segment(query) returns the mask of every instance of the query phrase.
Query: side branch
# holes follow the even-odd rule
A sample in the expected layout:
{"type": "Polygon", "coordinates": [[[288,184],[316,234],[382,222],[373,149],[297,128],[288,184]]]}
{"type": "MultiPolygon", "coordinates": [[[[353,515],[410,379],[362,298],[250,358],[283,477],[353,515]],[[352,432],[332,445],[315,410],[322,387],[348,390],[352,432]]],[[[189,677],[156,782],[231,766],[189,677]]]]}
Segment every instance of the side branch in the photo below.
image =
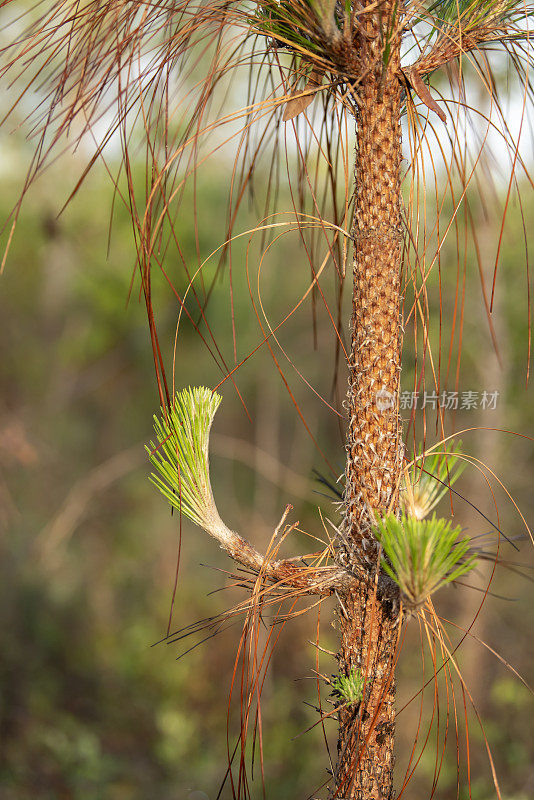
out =
{"type": "MultiPolygon", "coordinates": [[[[470,28],[468,23],[463,23],[459,25],[451,24],[444,26],[431,48],[426,52],[422,53],[416,61],[402,70],[405,76],[409,79],[410,75],[416,75],[420,80],[451,61],[466,55],[470,52],[497,41],[501,42],[505,38],[510,38],[508,31],[505,27],[489,25],[470,28]]],[[[417,87],[412,83],[413,88],[419,93],[417,87]]]]}
{"type": "MultiPolygon", "coordinates": [[[[245,539],[235,532],[230,530],[217,514],[202,526],[207,533],[219,542],[221,548],[236,562],[273,583],[280,584],[281,588],[290,588],[317,595],[328,595],[336,591],[343,593],[355,588],[359,583],[356,577],[348,571],[335,565],[309,565],[305,558],[274,560],[269,553],[276,550],[281,541],[276,540],[293,506],[288,505],[274,533],[267,555],[263,556],[245,539]]],[[[285,529],[281,539],[296,526],[292,525],[285,529]]]]}
{"type": "Polygon", "coordinates": [[[161,418],[154,416],[155,440],[145,447],[155,471],[150,479],[172,506],[218,541],[222,549],[237,563],[283,588],[297,589],[303,593],[327,595],[335,591],[345,592],[359,584],[356,577],[350,572],[340,567],[323,563],[328,551],[310,556],[296,559],[275,560],[282,540],[296,525],[287,525],[279,536],[292,506],[288,505],[274,534],[266,555],[262,556],[249,542],[228,527],[219,515],[211,486],[209,464],[209,436],[214,417],[222,397],[204,387],[186,388],[176,394],[172,407],[163,409],[161,418]]]}

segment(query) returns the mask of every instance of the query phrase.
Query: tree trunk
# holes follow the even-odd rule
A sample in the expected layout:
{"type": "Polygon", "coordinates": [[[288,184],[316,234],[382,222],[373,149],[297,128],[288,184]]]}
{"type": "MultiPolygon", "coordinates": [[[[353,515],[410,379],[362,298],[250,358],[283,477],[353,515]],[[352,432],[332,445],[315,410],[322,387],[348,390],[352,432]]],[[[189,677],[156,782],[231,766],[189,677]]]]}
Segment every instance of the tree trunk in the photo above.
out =
{"type": "Polygon", "coordinates": [[[399,296],[403,246],[400,185],[401,143],[401,86],[395,74],[400,63],[400,36],[392,35],[389,41],[389,61],[383,57],[387,35],[398,26],[399,4],[387,0],[369,22],[362,61],[372,67],[357,88],[358,96],[354,238],[355,245],[349,403],[349,416],[345,500],[345,518],[339,545],[341,562],[364,577],[359,589],[344,599],[339,613],[341,634],[340,672],[347,675],[357,667],[365,678],[362,703],[342,706],[339,713],[340,730],[334,797],[350,800],[390,800],[393,796],[395,697],[394,667],[398,628],[390,592],[383,594],[378,573],[378,547],[371,530],[375,511],[397,511],[400,470],[402,465],[402,434],[398,408],[402,335],[399,296]]]}

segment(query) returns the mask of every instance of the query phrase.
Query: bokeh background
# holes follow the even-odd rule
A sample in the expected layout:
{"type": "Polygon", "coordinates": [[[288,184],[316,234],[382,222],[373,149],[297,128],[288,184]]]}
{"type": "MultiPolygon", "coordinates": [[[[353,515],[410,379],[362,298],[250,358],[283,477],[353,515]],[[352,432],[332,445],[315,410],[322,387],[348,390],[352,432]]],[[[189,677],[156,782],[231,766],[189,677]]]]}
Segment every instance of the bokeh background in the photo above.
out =
{"type": "MultiPolygon", "coordinates": [[[[136,279],[129,213],[117,202],[112,214],[112,187],[105,170],[97,165],[65,211],[58,213],[85,165],[84,148],[55,162],[36,183],[24,204],[0,287],[0,542],[1,706],[0,797],[9,800],[72,798],[76,800],[216,800],[227,764],[227,701],[240,629],[239,623],[179,657],[202,637],[165,644],[179,548],[180,568],[172,621],[172,631],[219,613],[244,598],[242,591],[225,588],[228,563],[215,544],[186,521],[181,524],[150,484],[144,450],[159,403],[144,308],[136,279]]],[[[456,658],[483,724],[483,734],[458,678],[448,716],[444,686],[428,743],[424,724],[414,754],[419,767],[406,795],[413,800],[496,797],[484,737],[489,741],[505,800],[534,798],[533,698],[507,664],[533,682],[533,587],[529,579],[499,565],[481,613],[456,658]],[[432,796],[437,722],[450,730],[437,791],[432,796]],[[469,717],[470,791],[468,785],[464,704],[469,717]],[[461,789],[457,792],[456,724],[462,761],[461,789]]],[[[468,246],[460,270],[453,242],[443,249],[441,264],[428,283],[433,351],[444,341],[442,374],[446,373],[451,322],[457,297],[466,297],[460,361],[456,331],[449,388],[500,392],[496,410],[460,410],[448,419],[449,430],[475,429],[462,435],[464,449],[497,473],[528,522],[534,515],[533,387],[527,380],[529,325],[524,233],[533,251],[534,205],[530,183],[521,184],[523,208],[513,199],[504,232],[493,316],[500,356],[493,348],[474,249],[468,246]],[[495,432],[494,427],[519,432],[520,436],[495,432]]],[[[337,510],[312,472],[333,476],[305,430],[269,353],[263,347],[236,374],[251,420],[228,381],[214,428],[211,465],[214,490],[223,518],[263,550],[288,501],[304,532],[325,538],[319,511],[335,523],[337,510]]],[[[264,685],[262,710],[265,783],[270,797],[281,800],[320,795],[328,764],[323,732],[317,721],[316,651],[317,609],[285,624],[264,685]]],[[[469,501],[454,499],[455,520],[474,538],[493,529],[474,506],[518,543],[519,553],[501,540],[500,557],[533,567],[532,549],[519,513],[494,480],[491,491],[481,472],[468,468],[455,488],[469,501]]],[[[327,315],[309,301],[279,334],[293,361],[317,390],[334,403],[344,392],[345,372],[334,375],[334,342],[327,315]]],[[[196,185],[201,216],[196,232],[190,220],[177,221],[184,257],[194,265],[223,241],[229,162],[223,157],[196,185]]],[[[270,321],[278,322],[309,284],[309,269],[295,232],[274,246],[260,269],[261,294],[270,321]]],[[[283,369],[309,427],[336,475],[343,471],[344,453],[340,421],[305,385],[279,352],[283,369]]],[[[175,385],[216,384],[222,376],[187,319],[181,325],[175,365],[175,385]]],[[[252,350],[262,338],[246,283],[246,242],[235,244],[233,274],[238,360],[252,350]]],[[[0,218],[7,219],[18,196],[32,149],[18,133],[0,140],[0,218]]],[[[504,197],[500,189],[471,198],[486,282],[490,285],[504,197]]],[[[399,709],[416,694],[432,672],[432,665],[421,661],[421,630],[412,620],[399,663],[399,709]]],[[[453,586],[436,599],[439,614],[461,627],[446,627],[454,645],[477,616],[484,596],[479,590],[453,586]]],[[[228,272],[216,278],[209,304],[209,322],[230,363],[233,353],[228,272]]],[[[153,286],[164,361],[170,376],[179,305],[160,275],[153,286]]],[[[398,715],[399,779],[411,753],[420,711],[418,697],[398,715]]],[[[321,607],[320,644],[327,650],[337,649],[329,601],[321,607]]],[[[412,391],[413,345],[407,335],[403,388],[412,391]]],[[[287,553],[314,549],[304,534],[294,533],[287,553]]],[[[437,438],[435,415],[417,424],[429,443],[437,438]]],[[[183,293],[186,279],[170,254],[168,268],[183,293]]],[[[482,567],[469,583],[487,587],[492,565],[482,567]]],[[[259,242],[248,263],[252,284],[258,280],[259,242]]],[[[243,212],[242,229],[258,224],[253,203],[243,212]]],[[[433,684],[424,692],[424,719],[432,718],[433,684]]],[[[322,653],[319,667],[328,677],[335,669],[335,661],[322,653]]],[[[261,774],[257,763],[251,796],[262,797],[261,774]]],[[[215,278],[216,258],[204,270],[205,287],[215,278]]],[[[335,722],[326,725],[330,746],[335,747],[335,722]]],[[[335,276],[325,288],[335,297],[335,276]]],[[[220,797],[232,796],[227,783],[220,797]]],[[[450,498],[440,508],[450,514],[450,498]]],[[[235,737],[235,712],[229,726],[235,737]]]]}

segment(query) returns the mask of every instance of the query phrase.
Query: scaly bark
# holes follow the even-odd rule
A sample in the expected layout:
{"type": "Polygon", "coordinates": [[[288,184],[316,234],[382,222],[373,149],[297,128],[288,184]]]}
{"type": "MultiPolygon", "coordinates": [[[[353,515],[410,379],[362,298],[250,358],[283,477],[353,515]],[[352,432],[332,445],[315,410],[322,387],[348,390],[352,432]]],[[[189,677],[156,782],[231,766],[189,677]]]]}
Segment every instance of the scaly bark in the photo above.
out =
{"type": "Polygon", "coordinates": [[[365,677],[363,698],[359,705],[348,705],[341,707],[339,714],[338,760],[335,776],[335,798],[350,800],[393,800],[394,741],[395,727],[395,692],[394,673],[398,628],[390,611],[363,582],[357,591],[353,591],[343,600],[345,615],[341,617],[341,651],[339,661],[340,672],[348,675],[350,670],[358,668],[365,677]]]}
{"type": "Polygon", "coordinates": [[[351,360],[349,367],[349,419],[345,499],[345,520],[339,544],[341,563],[368,578],[345,596],[339,616],[341,633],[340,672],[347,674],[356,667],[367,677],[362,704],[342,707],[339,714],[340,729],[334,797],[350,800],[391,800],[393,793],[395,701],[394,665],[398,630],[391,595],[381,591],[377,565],[378,549],[372,530],[375,511],[397,510],[402,454],[401,425],[398,410],[402,332],[400,309],[400,284],[403,246],[400,187],[401,137],[400,35],[390,34],[388,59],[383,59],[386,38],[398,25],[399,5],[388,0],[370,17],[361,47],[368,50],[361,59],[371,68],[358,87],[355,211],[353,235],[355,244],[351,360]]]}

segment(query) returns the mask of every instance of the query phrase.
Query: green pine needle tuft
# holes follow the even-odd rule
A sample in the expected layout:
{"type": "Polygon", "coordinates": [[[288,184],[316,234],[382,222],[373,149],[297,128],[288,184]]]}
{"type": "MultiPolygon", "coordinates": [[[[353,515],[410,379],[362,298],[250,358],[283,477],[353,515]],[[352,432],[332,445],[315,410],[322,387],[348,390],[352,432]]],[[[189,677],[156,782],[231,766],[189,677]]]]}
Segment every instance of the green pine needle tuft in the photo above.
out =
{"type": "Polygon", "coordinates": [[[361,671],[357,668],[353,668],[350,672],[348,676],[344,675],[338,675],[331,681],[332,695],[341,699],[348,703],[355,704],[360,703],[362,698],[363,692],[364,680],[361,671]]]}
{"type": "Polygon", "coordinates": [[[298,54],[313,61],[314,57],[324,55],[325,36],[327,41],[332,41],[341,36],[336,17],[336,0],[264,0],[258,7],[254,26],[258,32],[271,38],[280,46],[294,50],[298,54]]]}
{"type": "Polygon", "coordinates": [[[436,21],[444,24],[461,26],[463,32],[467,33],[478,26],[499,25],[504,25],[509,18],[519,13],[525,15],[525,6],[517,0],[437,0],[429,6],[429,11],[435,15],[436,21]]]}
{"type": "Polygon", "coordinates": [[[434,515],[428,520],[420,520],[413,517],[402,515],[400,519],[391,514],[377,522],[375,534],[383,549],[382,568],[399,586],[403,599],[408,607],[415,608],[421,605],[438,589],[465,574],[475,566],[476,557],[469,552],[469,541],[467,537],[459,538],[461,528],[446,520],[438,518],[434,515]]]}
{"type": "Polygon", "coordinates": [[[172,506],[201,527],[208,528],[214,519],[219,519],[212,492],[209,474],[209,438],[212,422],[222,399],[219,395],[204,387],[184,388],[177,393],[171,409],[163,409],[161,419],[154,414],[154,426],[157,442],[150,441],[146,448],[151,462],[156,471],[149,478],[172,506]]]}
{"type": "Polygon", "coordinates": [[[408,515],[420,520],[426,517],[438,504],[442,498],[461,475],[466,465],[466,461],[462,456],[460,441],[449,449],[426,456],[422,454],[418,455],[404,480],[404,486],[401,495],[404,512],[408,515]]]}

